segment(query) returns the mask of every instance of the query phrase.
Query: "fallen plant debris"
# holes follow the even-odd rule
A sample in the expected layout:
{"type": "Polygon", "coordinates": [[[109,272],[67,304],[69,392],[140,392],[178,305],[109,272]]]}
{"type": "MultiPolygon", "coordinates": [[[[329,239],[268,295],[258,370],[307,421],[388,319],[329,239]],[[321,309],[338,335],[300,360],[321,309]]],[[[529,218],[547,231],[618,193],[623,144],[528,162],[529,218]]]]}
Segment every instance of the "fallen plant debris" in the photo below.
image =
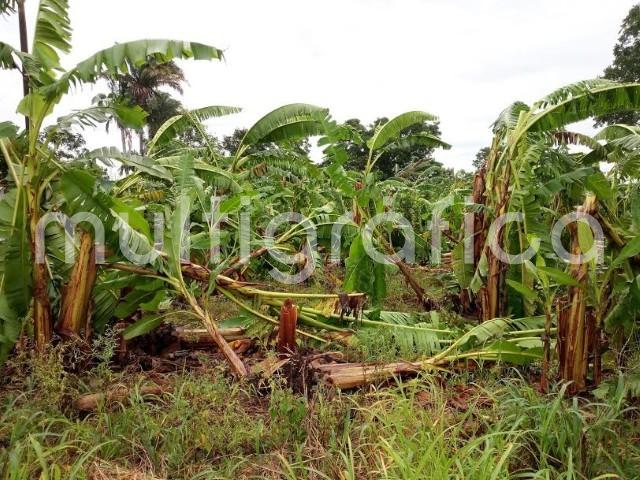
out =
{"type": "MultiPolygon", "coordinates": [[[[82,412],[89,412],[97,410],[100,405],[108,406],[112,404],[120,403],[129,398],[134,391],[129,387],[121,385],[112,388],[105,392],[89,394],[84,395],[76,399],[73,403],[74,408],[82,412]]],[[[150,398],[159,396],[172,392],[171,388],[167,386],[157,385],[143,385],[134,392],[144,398],[150,398]]]]}

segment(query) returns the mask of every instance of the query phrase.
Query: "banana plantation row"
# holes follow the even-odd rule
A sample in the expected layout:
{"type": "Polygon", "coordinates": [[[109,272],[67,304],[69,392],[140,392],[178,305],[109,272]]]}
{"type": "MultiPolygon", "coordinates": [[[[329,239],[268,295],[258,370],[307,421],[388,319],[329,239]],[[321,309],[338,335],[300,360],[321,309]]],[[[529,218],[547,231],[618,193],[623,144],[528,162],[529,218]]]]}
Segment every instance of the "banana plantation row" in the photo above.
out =
{"type": "MultiPolygon", "coordinates": [[[[210,118],[238,113],[239,107],[209,106],[183,111],[154,126],[143,108],[117,95],[101,95],[92,106],[54,118],[51,112],[72,89],[104,79],[114,83],[179,59],[221,60],[221,49],[192,42],[154,39],[121,43],[94,54],[70,69],[62,69],[60,55],[71,51],[71,30],[65,0],[45,0],[40,3],[32,45],[15,48],[0,42],[0,67],[22,71],[25,96],[16,108],[26,121],[24,126],[0,122],[0,153],[7,172],[0,208],[0,361],[8,358],[19,338],[30,338],[35,352],[42,352],[53,342],[97,337],[116,321],[129,322],[123,337],[128,340],[147,333],[179,314],[202,323],[238,378],[249,374],[246,364],[225,338],[210,298],[222,295],[245,312],[247,322],[273,330],[294,309],[298,338],[316,348],[348,342],[365,330],[382,329],[417,356],[410,368],[439,370],[482,361],[520,364],[541,361],[541,388],[548,388],[550,365],[557,359],[559,379],[570,382],[569,392],[577,393],[602,380],[602,356],[609,348],[619,351],[635,325],[640,306],[640,203],[637,178],[640,173],[640,128],[630,125],[610,125],[592,137],[571,131],[570,124],[590,118],[640,108],[640,86],[596,79],[565,86],[530,105],[517,101],[502,111],[493,125],[493,141],[475,175],[433,173],[434,162],[419,158],[387,175],[381,175],[380,160],[409,147],[451,148],[438,134],[436,115],[420,111],[406,112],[380,124],[367,139],[349,123],[336,122],[324,107],[291,103],[266,114],[245,132],[230,152],[222,150],[203,124],[210,118]],[[293,276],[311,265],[316,276],[330,270],[333,226],[343,222],[339,239],[344,266],[340,292],[298,293],[288,285],[260,286],[273,266],[293,276]],[[390,220],[369,229],[372,218],[393,211],[408,219],[415,233],[415,263],[425,265],[441,256],[449,258],[447,290],[442,298],[431,298],[415,274],[415,267],[395,253],[406,243],[405,232],[390,220]],[[123,148],[104,147],[66,160],[58,155],[58,138],[72,129],[90,129],[106,123],[122,130],[123,148]],[[425,312],[409,314],[381,310],[389,275],[402,275],[425,312]],[[427,221],[435,213],[449,224],[439,249],[431,249],[435,233],[427,221]],[[291,211],[301,216],[268,236],[269,220],[291,211]],[[322,151],[322,164],[313,163],[300,144],[315,138],[322,151]],[[533,249],[528,261],[504,263],[495,252],[522,252],[533,249]],[[552,225],[569,213],[574,219],[557,239],[552,235],[552,225]],[[555,255],[556,241],[580,261],[568,264],[555,255]],[[348,161],[350,148],[362,152],[362,165],[355,169],[348,161]],[[387,264],[376,261],[368,253],[368,245],[387,255],[387,264]],[[441,313],[454,310],[465,322],[444,322],[441,313]],[[139,152],[131,151],[130,132],[141,132],[139,152]],[[509,214],[518,219],[495,229],[495,220],[509,214]],[[595,219],[604,236],[597,239],[586,218],[595,219]],[[157,217],[165,227],[159,243],[153,227],[157,217]],[[287,263],[273,261],[273,252],[290,255],[287,263]],[[131,262],[131,253],[140,256],[151,254],[146,262],[131,262]],[[104,226],[104,236],[99,234],[87,215],[104,226]],[[585,256],[596,246],[600,255],[585,256]],[[72,228],[63,218],[75,218],[72,228]],[[114,175],[120,165],[125,175],[114,175]]],[[[381,369],[383,377],[398,373],[396,368],[381,369]]]]}

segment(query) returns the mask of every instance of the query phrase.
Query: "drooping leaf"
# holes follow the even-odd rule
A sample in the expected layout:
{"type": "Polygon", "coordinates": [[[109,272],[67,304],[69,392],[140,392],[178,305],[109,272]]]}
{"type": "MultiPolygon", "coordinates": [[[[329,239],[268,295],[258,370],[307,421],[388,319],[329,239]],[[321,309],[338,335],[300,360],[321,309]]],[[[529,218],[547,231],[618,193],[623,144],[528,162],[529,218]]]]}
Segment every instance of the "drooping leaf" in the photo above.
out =
{"type": "Polygon", "coordinates": [[[409,111],[395,117],[377,129],[375,135],[366,143],[372,152],[381,148],[393,139],[397,137],[399,133],[411,126],[416,125],[420,125],[428,121],[436,121],[437,117],[426,112],[418,111],[409,111]]]}
{"type": "Polygon", "coordinates": [[[93,305],[92,327],[95,332],[100,333],[104,332],[106,326],[113,316],[120,297],[120,288],[113,288],[100,278],[96,283],[92,297],[93,305]]]}
{"type": "Polygon", "coordinates": [[[640,236],[636,236],[626,244],[612,263],[612,268],[619,266],[626,260],[640,254],[640,236]]]}
{"type": "Polygon", "coordinates": [[[422,355],[432,355],[442,350],[444,344],[441,340],[450,338],[450,333],[437,324],[437,312],[421,313],[411,313],[391,311],[370,310],[363,313],[363,318],[376,323],[365,328],[358,328],[357,335],[362,338],[379,336],[390,338],[398,348],[401,355],[417,354],[422,355]]]}
{"type": "Polygon", "coordinates": [[[362,235],[357,235],[352,242],[350,247],[349,256],[346,260],[346,269],[343,287],[346,292],[353,292],[366,293],[374,306],[377,306],[383,301],[386,294],[385,275],[384,265],[376,263],[367,253],[363,245],[362,235]]]}
{"type": "Polygon", "coordinates": [[[522,102],[515,102],[503,110],[493,124],[493,129],[494,133],[500,132],[509,129],[513,129],[517,124],[521,114],[530,110],[529,106],[522,102]]]}
{"type": "Polygon", "coordinates": [[[18,131],[18,127],[11,122],[7,121],[5,122],[0,122],[0,138],[13,138],[17,135],[18,131]]]}
{"type": "Polygon", "coordinates": [[[260,119],[247,131],[240,144],[236,153],[237,158],[248,146],[263,143],[276,142],[284,140],[293,140],[323,133],[323,123],[329,113],[327,109],[307,104],[298,103],[285,105],[270,112],[260,119]]]}
{"type": "Polygon", "coordinates": [[[7,299],[5,295],[0,295],[0,365],[6,360],[19,336],[19,334],[22,328],[22,320],[8,304],[7,299]]]}
{"type": "Polygon", "coordinates": [[[597,140],[606,140],[608,145],[627,150],[634,151],[640,148],[640,129],[636,126],[631,125],[615,124],[606,127],[593,137],[597,140]]]}
{"type": "Polygon", "coordinates": [[[71,85],[84,82],[93,83],[106,74],[115,76],[128,73],[131,65],[139,66],[148,61],[149,57],[153,57],[158,63],[164,63],[174,59],[219,60],[223,59],[223,52],[218,48],[200,43],[163,39],[144,39],[120,43],[102,50],[89,57],[64,74],[56,81],[42,88],[42,94],[50,98],[57,98],[66,93],[71,85]]]}
{"type": "Polygon", "coordinates": [[[613,333],[617,327],[623,327],[626,332],[630,332],[635,323],[640,316],[640,276],[634,278],[627,288],[623,292],[617,300],[617,302],[604,319],[604,324],[607,331],[613,333]]]}
{"type": "Polygon", "coordinates": [[[130,153],[124,153],[113,147],[103,147],[89,152],[82,157],[85,158],[100,160],[112,166],[110,160],[116,160],[125,165],[132,167],[145,174],[165,180],[172,181],[173,177],[169,171],[164,167],[156,163],[152,158],[130,153]]]}
{"type": "Polygon", "coordinates": [[[27,312],[31,299],[31,281],[32,261],[30,243],[28,235],[27,215],[24,194],[20,189],[14,189],[5,194],[0,203],[0,208],[3,212],[0,222],[4,223],[2,227],[6,237],[0,251],[3,256],[3,278],[1,283],[3,287],[2,293],[5,298],[7,305],[16,316],[23,317],[27,312]],[[6,224],[2,220],[8,221],[6,224]]]}
{"type": "Polygon", "coordinates": [[[534,112],[523,131],[534,132],[543,132],[562,128],[566,125],[586,119],[590,117],[604,115],[621,110],[640,109],[640,84],[621,84],[603,79],[597,79],[573,84],[557,90],[541,100],[534,105],[534,112]]]}
{"type": "Polygon", "coordinates": [[[5,69],[14,69],[19,68],[15,61],[15,58],[18,57],[18,51],[14,48],[4,42],[0,42],[0,68],[5,69]]]}
{"type": "Polygon", "coordinates": [[[474,275],[473,268],[473,264],[465,262],[465,246],[464,242],[459,242],[454,248],[452,252],[452,269],[457,281],[462,288],[469,288],[474,275]]]}
{"type": "Polygon", "coordinates": [[[463,352],[479,345],[483,345],[493,340],[500,338],[504,333],[512,331],[538,329],[544,327],[544,316],[537,316],[533,317],[527,317],[515,319],[503,318],[497,318],[486,321],[474,327],[458,339],[456,343],[463,352]]]}
{"type": "Polygon", "coordinates": [[[74,70],[78,78],[84,81],[93,81],[105,72],[114,75],[128,73],[128,65],[139,66],[148,61],[149,57],[154,57],[158,62],[163,63],[174,59],[219,60],[223,59],[223,52],[218,48],[200,43],[163,39],[145,39],[121,43],[100,51],[79,63],[74,70]]]}
{"type": "Polygon", "coordinates": [[[613,192],[611,186],[609,182],[604,175],[600,172],[595,172],[587,177],[585,184],[587,188],[593,192],[597,197],[599,199],[607,201],[611,201],[613,198],[613,192]]]}
{"type": "Polygon", "coordinates": [[[92,106],[88,108],[74,111],[62,117],[58,117],[55,128],[59,130],[75,126],[86,127],[94,127],[101,123],[105,123],[113,118],[117,118],[123,126],[131,128],[139,128],[143,126],[147,114],[140,106],[132,106],[116,104],[109,106],[92,106]]]}
{"type": "Polygon", "coordinates": [[[171,222],[169,262],[170,275],[182,281],[181,259],[183,258],[183,250],[186,246],[188,241],[188,222],[191,210],[191,198],[186,191],[176,199],[176,205],[171,222]]]}
{"type": "Polygon", "coordinates": [[[61,179],[62,192],[66,200],[65,211],[69,216],[78,213],[89,213],[97,217],[104,228],[105,240],[112,248],[114,252],[120,251],[121,246],[127,246],[132,253],[142,255],[151,254],[150,260],[154,259],[150,237],[150,228],[146,220],[141,213],[118,199],[113,198],[99,188],[95,177],[86,171],[78,169],[66,170],[61,179]]]}
{"type": "Polygon", "coordinates": [[[11,350],[22,328],[22,321],[28,310],[31,300],[31,280],[32,262],[26,217],[26,208],[22,191],[18,189],[11,189],[0,200],[0,256],[2,261],[0,267],[0,284],[2,288],[0,292],[0,363],[2,363],[11,350]]]}
{"type": "Polygon", "coordinates": [[[425,132],[418,132],[399,139],[394,141],[391,139],[384,149],[386,151],[397,149],[401,150],[410,148],[416,146],[424,146],[437,148],[441,148],[448,151],[452,146],[436,136],[425,132]]]}
{"type": "Polygon", "coordinates": [[[184,113],[174,116],[166,121],[157,131],[154,137],[150,141],[147,146],[148,151],[151,152],[158,146],[165,144],[192,125],[200,124],[208,119],[241,112],[241,108],[226,106],[209,106],[188,111],[184,113]]]}

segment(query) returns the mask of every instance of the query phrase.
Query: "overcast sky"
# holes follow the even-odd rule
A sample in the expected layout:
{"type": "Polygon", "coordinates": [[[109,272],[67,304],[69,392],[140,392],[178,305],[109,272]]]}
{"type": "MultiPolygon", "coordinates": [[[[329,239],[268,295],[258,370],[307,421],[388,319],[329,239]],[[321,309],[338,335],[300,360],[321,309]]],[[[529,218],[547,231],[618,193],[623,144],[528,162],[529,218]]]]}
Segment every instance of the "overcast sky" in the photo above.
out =
{"type": "MultiPolygon", "coordinates": [[[[228,134],[236,127],[246,127],[270,110],[286,103],[303,102],[328,107],[337,120],[357,117],[367,123],[379,116],[390,117],[408,110],[423,110],[440,116],[443,139],[454,145],[452,150],[435,154],[447,166],[469,169],[476,151],[490,142],[490,124],[504,107],[516,99],[530,103],[562,84],[598,76],[610,62],[621,21],[635,1],[629,0],[530,0],[328,0],[312,2],[296,0],[180,0],[70,0],[74,51],[64,61],[69,67],[96,51],[118,42],[143,38],[173,38],[207,43],[225,50],[226,62],[181,62],[189,83],[182,99],[185,106],[230,105],[242,107],[243,113],[207,122],[214,135],[228,134]]],[[[19,75],[0,71],[0,119],[20,120],[14,109],[22,94],[19,75]]],[[[56,115],[87,106],[94,95],[105,90],[104,86],[84,87],[57,107],[56,115]]],[[[0,19],[0,39],[18,46],[17,16],[0,19]]],[[[101,131],[86,133],[90,146],[118,145],[119,136],[101,131]]],[[[29,29],[33,23],[37,0],[27,0],[29,29]]]]}

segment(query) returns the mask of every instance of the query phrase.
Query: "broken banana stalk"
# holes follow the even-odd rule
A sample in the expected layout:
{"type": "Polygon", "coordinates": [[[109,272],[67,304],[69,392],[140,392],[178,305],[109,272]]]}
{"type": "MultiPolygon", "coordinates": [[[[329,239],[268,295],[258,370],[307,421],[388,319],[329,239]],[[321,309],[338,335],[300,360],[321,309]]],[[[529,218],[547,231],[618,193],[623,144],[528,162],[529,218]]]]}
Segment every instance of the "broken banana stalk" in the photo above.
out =
{"type": "MultiPolygon", "coordinates": [[[[126,400],[134,390],[125,386],[118,386],[105,392],[89,394],[78,397],[73,403],[74,409],[84,412],[88,412],[95,411],[99,405],[104,404],[108,405],[126,400]]],[[[168,393],[172,391],[171,387],[166,387],[159,385],[146,385],[139,388],[139,394],[146,396],[157,396],[168,393]]]]}
{"type": "MultiPolygon", "coordinates": [[[[190,329],[183,327],[177,327],[173,333],[174,336],[182,342],[188,345],[201,346],[209,346],[214,344],[214,343],[207,329],[190,329]]],[[[235,327],[229,328],[220,329],[220,334],[226,341],[230,342],[247,338],[245,334],[246,329],[239,327],[235,327]]]]}
{"type": "Polygon", "coordinates": [[[281,307],[279,327],[278,331],[277,350],[279,354],[283,355],[294,353],[296,350],[296,329],[298,314],[297,308],[290,299],[287,299],[281,307]]]}

